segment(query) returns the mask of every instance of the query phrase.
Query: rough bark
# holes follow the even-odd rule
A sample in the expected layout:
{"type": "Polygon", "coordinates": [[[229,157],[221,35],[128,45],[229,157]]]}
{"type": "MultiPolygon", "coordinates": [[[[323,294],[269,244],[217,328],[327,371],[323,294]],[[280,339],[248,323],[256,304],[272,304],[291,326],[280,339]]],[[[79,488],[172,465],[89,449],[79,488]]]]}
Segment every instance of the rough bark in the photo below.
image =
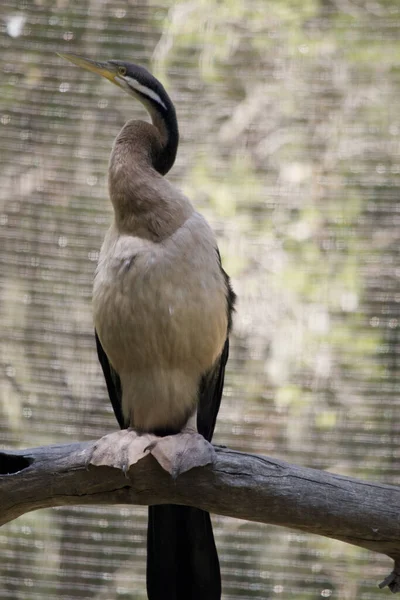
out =
{"type": "Polygon", "coordinates": [[[283,526],[329,537],[387,555],[395,561],[394,570],[380,586],[388,585],[393,592],[400,591],[400,488],[359,480],[322,471],[292,465],[280,460],[238,452],[225,448],[215,447],[214,464],[191,470],[174,479],[159,466],[152,456],[146,456],[132,464],[131,457],[125,465],[117,456],[115,436],[123,434],[119,431],[96,442],[78,443],[35,448],[28,450],[0,452],[0,524],[6,523],[29,511],[53,506],[100,504],[137,504],[142,505],[171,503],[195,506],[213,513],[259,522],[283,526]],[[101,460],[94,456],[101,445],[101,460]]]}

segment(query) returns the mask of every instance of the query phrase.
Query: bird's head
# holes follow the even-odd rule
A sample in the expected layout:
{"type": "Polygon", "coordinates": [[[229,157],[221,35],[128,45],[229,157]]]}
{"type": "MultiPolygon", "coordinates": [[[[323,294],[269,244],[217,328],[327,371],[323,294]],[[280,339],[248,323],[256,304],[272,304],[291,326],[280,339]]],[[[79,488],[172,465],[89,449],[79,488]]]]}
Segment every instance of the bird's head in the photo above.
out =
{"type": "Polygon", "coordinates": [[[59,56],[85,69],[104,77],[141,102],[149,113],[155,126],[158,130],[164,151],[160,159],[160,164],[155,166],[160,173],[165,174],[171,167],[175,159],[179,138],[177,120],[174,106],[162,84],[145,68],[139,65],[119,60],[111,60],[103,62],[98,62],[73,53],[59,53],[59,56]]]}
{"type": "Polygon", "coordinates": [[[58,53],[62,58],[66,59],[76,65],[104,77],[122,89],[142,102],[147,108],[148,103],[156,107],[158,111],[163,112],[168,111],[170,105],[172,104],[162,84],[145,68],[139,65],[123,61],[113,60],[102,62],[94,61],[72,53],[58,53]]]}

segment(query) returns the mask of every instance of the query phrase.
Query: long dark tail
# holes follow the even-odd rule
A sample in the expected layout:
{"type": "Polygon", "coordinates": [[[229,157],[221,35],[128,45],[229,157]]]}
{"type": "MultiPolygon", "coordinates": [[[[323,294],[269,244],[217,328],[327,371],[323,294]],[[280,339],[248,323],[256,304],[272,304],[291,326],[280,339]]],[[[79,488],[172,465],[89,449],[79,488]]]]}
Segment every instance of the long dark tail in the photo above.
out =
{"type": "Polygon", "coordinates": [[[218,556],[214,540],[213,532],[209,513],[196,508],[173,505],[149,506],[147,550],[147,591],[149,600],[221,600],[221,581],[218,556]]]}

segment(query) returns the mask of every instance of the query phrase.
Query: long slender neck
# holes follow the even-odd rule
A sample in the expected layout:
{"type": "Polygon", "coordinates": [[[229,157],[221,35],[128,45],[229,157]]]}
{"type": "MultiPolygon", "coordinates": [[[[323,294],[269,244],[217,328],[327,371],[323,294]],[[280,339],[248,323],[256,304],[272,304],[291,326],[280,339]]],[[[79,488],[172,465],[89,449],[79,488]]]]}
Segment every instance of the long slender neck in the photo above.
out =
{"type": "Polygon", "coordinates": [[[151,103],[146,103],[146,107],[151,117],[153,125],[158,130],[161,147],[157,155],[153,157],[153,166],[162,176],[169,172],[175,162],[179,141],[179,134],[176,113],[174,106],[167,95],[164,101],[166,102],[167,110],[162,112],[151,103]]]}
{"type": "Polygon", "coordinates": [[[116,225],[120,231],[159,241],[170,235],[183,224],[194,210],[189,200],[162,176],[160,164],[173,166],[170,158],[167,163],[162,163],[169,158],[165,149],[168,145],[163,144],[163,133],[156,124],[133,120],[127,122],[115,140],[109,163],[109,193],[115,212],[116,225]]]}

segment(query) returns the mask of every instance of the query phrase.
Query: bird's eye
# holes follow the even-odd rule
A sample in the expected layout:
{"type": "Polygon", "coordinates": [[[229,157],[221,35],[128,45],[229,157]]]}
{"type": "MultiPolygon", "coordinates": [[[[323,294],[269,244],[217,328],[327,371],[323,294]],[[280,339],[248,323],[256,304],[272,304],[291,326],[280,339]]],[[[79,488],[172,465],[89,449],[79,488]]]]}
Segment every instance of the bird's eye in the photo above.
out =
{"type": "Polygon", "coordinates": [[[120,66],[119,68],[118,66],[118,71],[119,75],[124,76],[126,75],[126,68],[122,66],[120,66]]]}

